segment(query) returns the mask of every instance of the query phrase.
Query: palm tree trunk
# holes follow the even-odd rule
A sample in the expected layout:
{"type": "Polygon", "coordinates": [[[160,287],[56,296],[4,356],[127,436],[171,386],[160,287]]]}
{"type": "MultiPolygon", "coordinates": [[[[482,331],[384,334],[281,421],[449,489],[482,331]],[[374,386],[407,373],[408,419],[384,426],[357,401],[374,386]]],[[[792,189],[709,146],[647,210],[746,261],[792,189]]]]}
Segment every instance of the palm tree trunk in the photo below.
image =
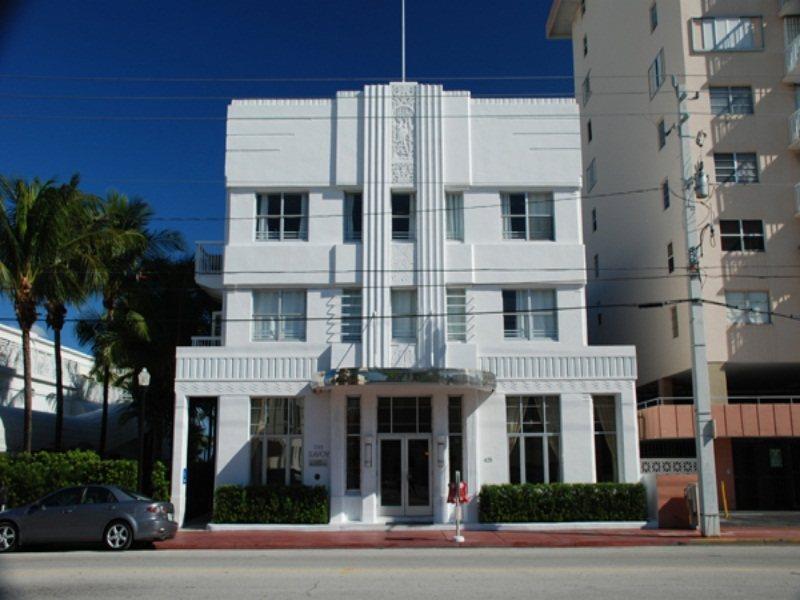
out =
{"type": "Polygon", "coordinates": [[[32,380],[30,328],[22,328],[23,363],[24,377],[24,414],[23,437],[23,451],[29,453],[32,451],[32,380]]]}
{"type": "Polygon", "coordinates": [[[62,303],[53,302],[47,304],[47,324],[53,330],[54,336],[54,351],[55,367],[56,389],[56,408],[55,441],[54,445],[56,451],[61,451],[62,447],[63,437],[64,406],[63,375],[61,336],[67,310],[62,303]]]}
{"type": "Polygon", "coordinates": [[[105,458],[107,441],[108,420],[110,381],[110,366],[105,366],[103,370],[103,405],[102,412],[99,451],[101,458],[105,458]]]}

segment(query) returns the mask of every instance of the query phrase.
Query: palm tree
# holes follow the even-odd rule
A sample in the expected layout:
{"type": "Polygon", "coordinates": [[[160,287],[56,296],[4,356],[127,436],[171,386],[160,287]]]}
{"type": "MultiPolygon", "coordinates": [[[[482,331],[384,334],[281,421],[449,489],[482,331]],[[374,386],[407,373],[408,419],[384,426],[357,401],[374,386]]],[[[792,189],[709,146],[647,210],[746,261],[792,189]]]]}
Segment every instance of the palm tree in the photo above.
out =
{"type": "Polygon", "coordinates": [[[67,207],[67,219],[61,225],[70,237],[77,239],[84,235],[83,243],[77,243],[68,248],[64,248],[58,257],[58,263],[56,267],[44,273],[42,280],[44,307],[46,311],[46,323],[54,333],[54,350],[56,389],[56,420],[54,445],[56,450],[62,450],[62,440],[64,409],[63,375],[61,355],[61,334],[66,318],[68,304],[80,304],[99,283],[100,266],[94,254],[89,251],[93,239],[105,232],[93,215],[91,198],[82,194],[78,188],[79,180],[76,174],[69,183],[60,187],[57,191],[60,201],[67,207]]]}
{"type": "Polygon", "coordinates": [[[12,299],[18,323],[22,333],[24,384],[24,398],[23,451],[30,452],[32,448],[32,378],[30,332],[38,317],[37,306],[42,297],[41,287],[44,275],[56,268],[61,250],[77,243],[60,225],[66,221],[68,208],[58,197],[51,181],[43,182],[37,179],[27,182],[21,179],[8,179],[0,176],[0,287],[12,299]]]}
{"type": "MultiPolygon", "coordinates": [[[[115,313],[127,286],[135,285],[139,276],[142,261],[148,258],[158,257],[183,249],[183,241],[179,233],[169,230],[151,230],[149,226],[153,216],[152,208],[142,199],[129,199],[121,194],[111,191],[104,200],[98,202],[96,208],[98,217],[111,233],[97,240],[92,249],[102,265],[100,290],[104,311],[103,318],[107,323],[106,327],[111,328],[116,318],[115,313]]],[[[107,443],[109,393],[114,362],[102,354],[99,358],[102,367],[103,403],[99,451],[104,456],[107,443]]]]}

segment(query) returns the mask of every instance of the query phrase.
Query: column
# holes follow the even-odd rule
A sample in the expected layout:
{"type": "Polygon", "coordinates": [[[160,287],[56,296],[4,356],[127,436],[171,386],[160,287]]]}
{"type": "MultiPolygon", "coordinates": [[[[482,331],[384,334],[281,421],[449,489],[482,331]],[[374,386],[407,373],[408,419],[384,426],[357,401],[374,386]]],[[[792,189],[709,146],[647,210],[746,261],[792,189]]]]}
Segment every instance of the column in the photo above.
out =
{"type": "Polygon", "coordinates": [[[634,382],[628,382],[624,390],[620,393],[617,414],[618,430],[618,445],[620,456],[620,482],[633,483],[639,482],[640,474],[638,419],[634,382]]]}
{"type": "Polygon", "coordinates": [[[593,410],[591,394],[560,394],[561,434],[560,446],[562,457],[562,481],[566,483],[585,483],[594,482],[596,478],[595,470],[594,451],[593,410]]]}
{"type": "Polygon", "coordinates": [[[344,501],[346,490],[345,468],[346,462],[346,448],[345,444],[346,432],[346,397],[340,392],[336,391],[331,393],[330,406],[330,458],[329,462],[330,482],[330,517],[331,523],[340,523],[346,520],[344,501]]]}
{"type": "Polygon", "coordinates": [[[478,421],[480,400],[477,392],[470,391],[463,396],[464,435],[463,444],[464,460],[466,472],[461,475],[467,484],[470,501],[464,508],[464,521],[471,522],[478,522],[478,510],[477,495],[480,489],[481,481],[479,476],[480,446],[478,421]]]}
{"type": "Polygon", "coordinates": [[[448,397],[444,394],[435,394],[432,399],[432,449],[431,453],[432,467],[432,479],[431,492],[434,523],[447,523],[449,518],[447,503],[449,463],[448,397]]]}
{"type": "Polygon", "coordinates": [[[377,496],[378,492],[377,469],[377,397],[373,394],[363,394],[362,399],[361,410],[362,450],[361,462],[362,466],[361,488],[362,498],[362,523],[374,523],[377,519],[377,496]]]}
{"type": "Polygon", "coordinates": [[[218,400],[218,410],[216,461],[215,488],[226,484],[245,485],[250,484],[250,447],[249,440],[250,396],[230,396],[220,396],[218,400]]]}
{"type": "Polygon", "coordinates": [[[182,526],[186,503],[186,477],[189,415],[188,410],[188,398],[176,389],[173,436],[172,472],[171,477],[171,501],[175,509],[175,519],[182,526]]]}

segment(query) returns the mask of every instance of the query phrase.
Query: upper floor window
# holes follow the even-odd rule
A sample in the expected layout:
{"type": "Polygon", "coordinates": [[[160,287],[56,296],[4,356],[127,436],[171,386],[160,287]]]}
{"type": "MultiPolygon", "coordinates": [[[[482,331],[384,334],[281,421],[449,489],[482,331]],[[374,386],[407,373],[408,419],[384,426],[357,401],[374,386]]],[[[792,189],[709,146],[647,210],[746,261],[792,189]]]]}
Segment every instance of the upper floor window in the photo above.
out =
{"type": "Polygon", "coordinates": [[[413,194],[407,193],[393,193],[391,198],[392,200],[392,240],[414,240],[415,207],[415,199],[413,194]]]}
{"type": "Polygon", "coordinates": [[[447,341],[466,342],[467,340],[466,294],[466,290],[462,288],[457,289],[453,288],[448,288],[446,297],[447,303],[447,341]]]}
{"type": "Polygon", "coordinates": [[[558,323],[556,305],[556,291],[552,289],[545,290],[502,290],[504,328],[504,337],[510,339],[547,340],[558,340],[558,323]]]}
{"type": "Polygon", "coordinates": [[[694,52],[713,52],[748,51],[760,49],[764,47],[763,30],[763,21],[761,17],[713,17],[692,19],[692,43],[694,52]]]}
{"type": "Polygon", "coordinates": [[[271,193],[258,196],[257,203],[256,240],[307,240],[308,219],[307,196],[297,193],[271,193]]]}
{"type": "Polygon", "coordinates": [[[341,302],[341,341],[347,343],[359,343],[362,339],[362,293],[361,289],[346,289],[342,291],[341,302]]]}
{"type": "Polygon", "coordinates": [[[679,326],[678,311],[676,306],[671,306],[670,309],[671,322],[672,334],[673,338],[679,338],[679,326]]]}
{"type": "Polygon", "coordinates": [[[344,238],[345,242],[357,242],[362,240],[363,202],[361,193],[345,193],[344,214],[344,238]]]}
{"type": "Polygon", "coordinates": [[[306,334],[306,298],[305,291],[257,291],[253,293],[253,341],[304,341],[306,334]]]}
{"type": "Polygon", "coordinates": [[[745,292],[725,292],[725,302],[728,306],[728,321],[735,324],[770,324],[770,304],[768,292],[758,291],[747,291],[745,292]]]}
{"type": "Polygon", "coordinates": [[[587,143],[591,143],[593,139],[593,126],[592,121],[590,118],[587,122],[587,143]]]}
{"type": "Polygon", "coordinates": [[[654,97],[664,82],[666,77],[665,68],[664,51],[662,47],[648,70],[648,77],[650,97],[654,97]]]}
{"type": "Polygon", "coordinates": [[[585,76],[582,85],[582,97],[584,106],[587,105],[592,93],[591,85],[590,72],[585,76]]]}
{"type": "Polygon", "coordinates": [[[753,92],[751,87],[747,86],[736,87],[724,86],[715,86],[709,88],[710,101],[712,114],[716,116],[724,115],[745,114],[753,114],[754,110],[753,92]]]}
{"type": "Polygon", "coordinates": [[[538,240],[555,240],[553,195],[549,193],[510,193],[502,195],[503,239],[538,240]]]}
{"type": "Polygon", "coordinates": [[[588,55],[589,46],[588,45],[588,36],[584,34],[583,39],[583,55],[584,57],[588,55]]]}
{"type": "Polygon", "coordinates": [[[671,203],[671,197],[670,199],[671,193],[670,188],[668,180],[665,179],[662,183],[661,189],[662,197],[662,205],[665,210],[669,208],[671,203]]]}
{"type": "Polygon", "coordinates": [[[759,180],[757,157],[755,153],[714,153],[715,171],[715,175],[717,183],[757,183],[759,180]]]}
{"type": "Polygon", "coordinates": [[[761,220],[720,220],[721,247],[723,251],[764,251],[765,247],[763,223],[761,220]]]}
{"type": "Polygon", "coordinates": [[[594,188],[597,182],[596,159],[592,159],[592,160],[586,170],[586,191],[589,192],[594,188]]]}
{"type": "Polygon", "coordinates": [[[417,299],[416,290],[412,289],[394,289],[391,291],[392,327],[392,338],[394,341],[409,342],[416,342],[417,327],[416,325],[417,299]]]}
{"type": "Polygon", "coordinates": [[[657,128],[658,134],[658,142],[659,150],[663,148],[666,144],[667,132],[665,122],[663,119],[659,121],[657,128]]]}
{"type": "Polygon", "coordinates": [[[464,219],[463,194],[459,193],[446,193],[446,235],[448,240],[460,241],[464,241],[464,219]]]}
{"type": "Polygon", "coordinates": [[[655,1],[651,6],[649,10],[650,28],[652,33],[657,28],[658,24],[658,11],[657,4],[655,1]]]}
{"type": "Polygon", "coordinates": [[[675,270],[674,247],[672,242],[669,242],[667,246],[667,259],[668,273],[673,273],[675,270]]]}
{"type": "Polygon", "coordinates": [[[586,11],[586,0],[581,0],[580,2],[580,6],[581,14],[584,15],[586,11]]]}
{"type": "Polygon", "coordinates": [[[596,208],[593,208],[591,213],[592,223],[592,231],[597,231],[598,227],[598,223],[597,210],[596,208]]]}

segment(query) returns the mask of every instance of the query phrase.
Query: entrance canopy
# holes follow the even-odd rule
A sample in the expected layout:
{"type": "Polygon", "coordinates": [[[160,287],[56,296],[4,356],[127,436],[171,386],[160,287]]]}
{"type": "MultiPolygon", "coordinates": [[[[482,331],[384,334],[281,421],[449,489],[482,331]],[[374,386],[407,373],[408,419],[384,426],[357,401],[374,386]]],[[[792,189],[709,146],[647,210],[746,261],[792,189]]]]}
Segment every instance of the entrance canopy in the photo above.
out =
{"type": "Polygon", "coordinates": [[[394,368],[342,368],[318,373],[312,385],[313,390],[317,392],[340,387],[398,384],[408,385],[413,384],[466,388],[470,388],[486,392],[493,392],[496,386],[496,379],[493,373],[471,369],[438,368],[422,369],[394,368]]]}

